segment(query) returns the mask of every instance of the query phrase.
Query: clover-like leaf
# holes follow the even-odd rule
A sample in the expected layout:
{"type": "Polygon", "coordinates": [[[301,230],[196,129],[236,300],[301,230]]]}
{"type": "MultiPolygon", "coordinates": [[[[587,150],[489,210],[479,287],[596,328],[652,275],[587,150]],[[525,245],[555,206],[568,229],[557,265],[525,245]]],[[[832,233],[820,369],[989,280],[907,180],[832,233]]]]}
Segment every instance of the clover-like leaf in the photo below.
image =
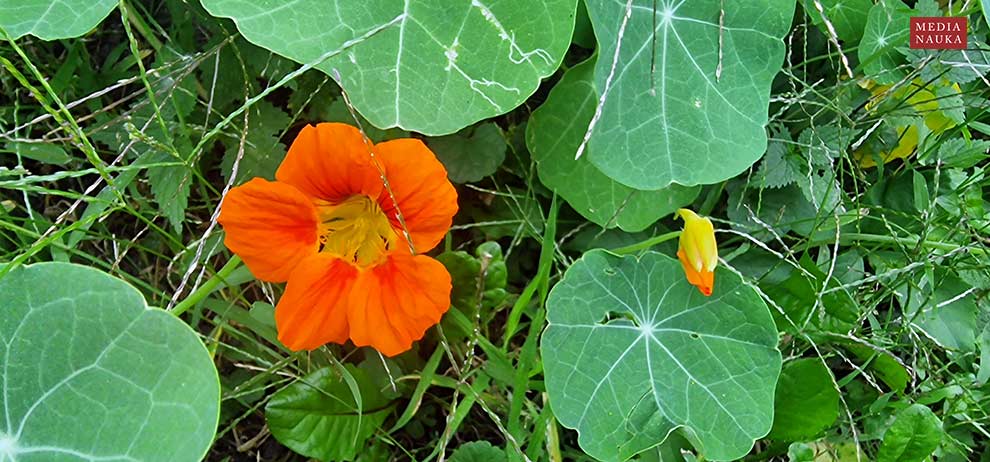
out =
{"type": "Polygon", "coordinates": [[[63,263],[45,263],[14,269],[0,280],[0,361],[2,391],[0,430],[0,460],[27,462],[83,460],[120,461],[155,460],[200,461],[213,441],[219,415],[220,388],[217,374],[207,350],[189,326],[163,310],[148,307],[140,293],[129,284],[89,267],[63,263]]]}
{"type": "Polygon", "coordinates": [[[587,4],[599,45],[599,57],[595,71],[595,87],[598,91],[600,117],[591,129],[587,155],[606,175],[630,187],[647,190],[663,188],[674,182],[683,185],[712,184],[734,176],[752,165],[766,151],[770,84],[782,65],[785,48],[782,38],[789,30],[796,2],[786,0],[732,1],[708,0],[679,1],[675,0],[587,0],[587,4]]]}
{"type": "Polygon", "coordinates": [[[693,201],[700,192],[700,187],[686,187],[675,184],[659,190],[643,191],[628,187],[608,177],[585,157],[574,159],[574,154],[581,142],[585,130],[592,118],[597,99],[593,79],[595,60],[589,59],[568,70],[550,93],[545,103],[533,113],[526,129],[527,146],[537,163],[539,177],[544,184],[559,194],[581,215],[599,225],[608,228],[617,226],[625,231],[634,232],[644,229],[663,216],[671,214],[678,208],[693,201]]]}
{"type": "Polygon", "coordinates": [[[200,0],[212,15],[233,18],[240,32],[251,42],[302,63],[317,63],[317,67],[333,76],[336,70],[356,109],[378,128],[400,127],[430,135],[450,134],[479,120],[506,113],[526,100],[537,88],[541,79],[554,73],[569,45],[574,23],[576,0],[529,0],[442,2],[426,0],[373,0],[360,2],[340,0],[300,0],[285,2],[278,0],[200,0]]]}
{"type": "Polygon", "coordinates": [[[715,292],[706,298],[688,283],[678,261],[655,252],[621,258],[600,250],[592,250],[570,267],[551,293],[547,302],[549,325],[542,338],[541,350],[552,411],[564,426],[578,430],[580,446],[592,456],[607,461],[624,460],[641,451],[661,443],[674,427],[683,427],[707,459],[728,460],[744,456],[756,440],[768,433],[772,422],[775,384],[781,367],[781,356],[777,348],[777,333],[766,305],[754,290],[731,271],[721,268],[716,271],[715,292]]]}
{"type": "Polygon", "coordinates": [[[53,40],[71,38],[80,36],[92,29],[108,15],[119,2],[116,0],[0,0],[0,27],[12,40],[30,34],[45,40],[53,40]]]}

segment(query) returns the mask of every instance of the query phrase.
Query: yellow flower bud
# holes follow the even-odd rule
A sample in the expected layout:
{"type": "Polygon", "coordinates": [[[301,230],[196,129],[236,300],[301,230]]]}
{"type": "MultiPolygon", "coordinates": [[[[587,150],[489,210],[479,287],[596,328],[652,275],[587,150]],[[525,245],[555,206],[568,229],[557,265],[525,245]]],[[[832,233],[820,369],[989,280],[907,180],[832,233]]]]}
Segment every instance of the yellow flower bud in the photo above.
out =
{"type": "Polygon", "coordinates": [[[714,280],[714,271],[718,261],[717,246],[712,222],[706,217],[702,217],[690,210],[681,208],[676,213],[683,219],[685,224],[679,239],[679,245],[677,256],[683,267],[689,283],[697,287],[703,295],[708,296],[712,295],[714,280]]]}

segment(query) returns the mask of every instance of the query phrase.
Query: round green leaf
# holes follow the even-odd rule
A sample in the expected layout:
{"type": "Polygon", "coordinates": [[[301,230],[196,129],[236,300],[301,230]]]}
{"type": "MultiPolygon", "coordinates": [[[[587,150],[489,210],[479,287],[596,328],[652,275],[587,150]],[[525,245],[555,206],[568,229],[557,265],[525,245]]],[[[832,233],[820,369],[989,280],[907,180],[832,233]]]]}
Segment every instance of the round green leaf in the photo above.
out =
{"type": "Polygon", "coordinates": [[[381,0],[359,1],[329,0],[301,0],[290,2],[279,0],[200,0],[212,15],[233,18],[243,36],[253,43],[302,63],[315,63],[326,57],[317,67],[333,76],[336,69],[356,109],[377,128],[400,127],[430,135],[448,134],[486,118],[506,113],[526,100],[537,88],[541,79],[554,73],[569,46],[574,23],[576,0],[524,0],[443,2],[434,0],[381,0]]]}
{"type": "Polygon", "coordinates": [[[507,147],[504,135],[497,125],[493,123],[484,123],[476,126],[467,128],[456,134],[426,140],[427,144],[433,151],[446,168],[450,180],[457,183],[464,183],[475,182],[495,173],[504,160],[507,147]]]}
{"type": "Polygon", "coordinates": [[[487,441],[475,441],[462,444],[457,448],[448,460],[451,462],[504,462],[507,460],[504,450],[493,446],[487,441]]]}
{"type": "Polygon", "coordinates": [[[898,412],[894,421],[884,434],[878,455],[877,462],[918,462],[924,460],[935,451],[943,436],[942,424],[938,417],[927,407],[919,404],[914,404],[898,412]]]}
{"type": "Polygon", "coordinates": [[[707,298],[687,282],[679,262],[656,252],[621,258],[601,250],[590,251],[574,264],[554,288],[547,301],[549,325],[541,340],[547,387],[553,412],[564,426],[578,430],[580,446],[592,456],[606,461],[621,460],[661,443],[673,428],[684,427],[706,459],[727,460],[741,457],[771,428],[775,385],[782,364],[773,319],[759,295],[730,270],[717,269],[714,295],[707,298]]]}
{"type": "Polygon", "coordinates": [[[274,394],[266,406],[265,413],[269,428],[277,440],[299,454],[324,461],[353,460],[364,447],[366,441],[382,423],[392,410],[389,401],[378,389],[373,381],[363,369],[347,364],[346,369],[347,376],[342,376],[339,371],[328,368],[319,369],[274,394]]]}
{"type": "Polygon", "coordinates": [[[0,281],[0,344],[3,419],[0,423],[0,460],[39,462],[89,460],[162,460],[163,448],[167,448],[169,461],[201,461],[213,440],[219,416],[220,383],[208,351],[188,325],[163,310],[148,307],[140,293],[127,283],[89,267],[62,263],[45,263],[14,269],[0,281]]]}
{"type": "Polygon", "coordinates": [[[551,91],[545,103],[532,114],[526,130],[527,146],[537,163],[539,177],[544,184],[559,194],[582,216],[603,227],[609,228],[617,226],[628,233],[643,230],[661,217],[672,213],[678,208],[693,201],[700,191],[700,187],[685,187],[677,185],[654,191],[641,191],[625,186],[605,175],[585,157],[574,159],[574,155],[593,116],[597,98],[592,77],[596,60],[592,58],[568,70],[560,81],[551,91]]]}
{"type": "Polygon", "coordinates": [[[792,0],[726,1],[717,0],[665,1],[639,0],[587,0],[587,5],[600,47],[595,73],[595,86],[604,100],[599,118],[591,133],[587,155],[606,175],[628,186],[646,190],[663,188],[673,183],[685,185],[712,184],[735,176],[758,160],[766,150],[770,84],[782,65],[785,48],[782,38],[789,30],[796,2],[792,0]],[[631,4],[628,21],[623,20],[631,4]]]}
{"type": "Polygon", "coordinates": [[[893,83],[905,76],[907,72],[899,67],[904,60],[903,56],[896,48],[908,46],[909,36],[911,9],[900,0],[881,0],[870,8],[861,43],[858,49],[858,56],[865,74],[880,83],[893,83]]]}
{"type": "Polygon", "coordinates": [[[0,0],[0,26],[13,40],[29,34],[47,41],[77,37],[88,32],[109,15],[118,2],[117,0],[0,0]]]}
{"type": "Polygon", "coordinates": [[[830,372],[818,358],[805,358],[790,362],[783,368],[776,391],[774,420],[770,435],[771,439],[785,441],[800,441],[809,440],[831,426],[838,416],[839,410],[839,394],[833,383],[830,372]]]}

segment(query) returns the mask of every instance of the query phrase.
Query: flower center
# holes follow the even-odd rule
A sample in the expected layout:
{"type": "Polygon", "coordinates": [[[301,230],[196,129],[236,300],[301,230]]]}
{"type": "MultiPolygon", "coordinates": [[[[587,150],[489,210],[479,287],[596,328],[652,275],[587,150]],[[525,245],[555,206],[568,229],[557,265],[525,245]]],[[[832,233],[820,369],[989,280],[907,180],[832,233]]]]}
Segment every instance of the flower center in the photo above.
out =
{"type": "Polygon", "coordinates": [[[361,268],[365,268],[382,262],[389,251],[397,242],[397,236],[388,219],[377,203],[365,195],[354,195],[337,204],[326,203],[317,205],[320,221],[319,231],[320,239],[320,250],[347,261],[361,268]]]}

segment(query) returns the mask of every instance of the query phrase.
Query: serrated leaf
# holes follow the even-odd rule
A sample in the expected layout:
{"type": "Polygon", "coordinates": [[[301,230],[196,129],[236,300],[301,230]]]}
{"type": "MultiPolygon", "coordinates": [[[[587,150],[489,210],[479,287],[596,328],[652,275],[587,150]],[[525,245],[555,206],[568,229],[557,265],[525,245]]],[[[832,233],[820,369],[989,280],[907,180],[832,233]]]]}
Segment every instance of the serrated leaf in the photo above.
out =
{"type": "Polygon", "coordinates": [[[942,163],[951,168],[959,168],[963,169],[971,167],[985,160],[990,149],[990,141],[986,140],[967,140],[960,137],[943,141],[939,147],[937,157],[942,163]]]}
{"type": "Polygon", "coordinates": [[[301,63],[312,63],[332,77],[336,69],[357,110],[378,128],[400,127],[430,135],[447,135],[478,121],[508,112],[526,100],[537,88],[541,79],[554,73],[568,48],[574,25],[575,0],[511,0],[499,2],[479,1],[448,3],[423,0],[377,0],[368,2],[305,0],[287,3],[277,0],[201,0],[204,7],[213,15],[234,19],[239,30],[249,41],[301,63]]]}
{"type": "Polygon", "coordinates": [[[768,438],[784,441],[806,441],[816,436],[834,423],[839,414],[839,394],[833,383],[831,374],[819,358],[804,358],[787,363],[783,368],[776,391],[774,421],[768,438]]]}
{"type": "Polygon", "coordinates": [[[593,164],[614,180],[637,189],[656,190],[674,183],[688,186],[715,183],[732,177],[750,167],[765,152],[770,84],[782,65],[785,48],[782,39],[789,31],[796,1],[766,0],[739,2],[704,0],[655,2],[650,0],[590,0],[586,2],[600,48],[594,76],[595,88],[604,98],[600,118],[592,131],[587,153],[593,164]],[[623,23],[627,24],[621,37],[619,33],[623,23]]]}
{"type": "Polygon", "coordinates": [[[990,55],[987,44],[975,36],[971,35],[967,37],[968,48],[963,50],[945,49],[938,50],[924,49],[908,49],[904,51],[910,62],[920,69],[920,79],[929,82],[934,82],[943,78],[953,83],[961,84],[968,83],[985,76],[990,68],[990,55]]]}
{"type": "Polygon", "coordinates": [[[427,144],[433,151],[446,168],[450,180],[457,183],[466,183],[479,181],[495,172],[504,160],[507,147],[505,136],[495,123],[484,123],[473,127],[469,127],[455,134],[426,140],[427,144]]]}
{"type": "Polygon", "coordinates": [[[799,136],[798,143],[811,163],[818,166],[829,165],[836,159],[840,158],[858,134],[858,130],[831,124],[804,129],[799,136]]]}
{"type": "MultiPolygon", "coordinates": [[[[252,178],[257,177],[273,180],[275,172],[286,155],[287,147],[279,141],[278,136],[286,128],[291,118],[284,111],[265,101],[260,101],[251,106],[248,118],[248,130],[244,145],[244,153],[238,165],[237,177],[234,184],[239,184],[252,178]]],[[[233,164],[239,154],[241,130],[234,130],[236,136],[225,139],[226,150],[221,166],[225,178],[229,179],[233,164]]]]}
{"type": "Polygon", "coordinates": [[[537,170],[542,183],[559,194],[581,215],[600,226],[608,228],[617,226],[626,232],[635,232],[646,228],[660,218],[693,201],[700,192],[700,187],[684,187],[676,184],[656,191],[641,191],[626,186],[608,177],[590,162],[587,156],[575,160],[574,155],[592,118],[597,98],[593,84],[594,59],[590,59],[571,68],[551,91],[545,103],[533,112],[526,129],[526,144],[537,163],[537,170]]]}
{"type": "Polygon", "coordinates": [[[189,326],[168,312],[147,306],[139,291],[119,279],[85,266],[62,263],[43,263],[14,269],[0,280],[0,304],[5,312],[0,318],[0,377],[4,392],[0,405],[6,418],[0,422],[0,459],[28,461],[83,460],[160,460],[163,448],[168,448],[168,460],[201,460],[212,443],[219,416],[220,389],[217,374],[207,350],[189,326]]]}
{"type": "Polygon", "coordinates": [[[134,165],[148,164],[155,165],[148,168],[147,176],[159,212],[166,217],[176,233],[181,233],[191,187],[194,178],[191,171],[177,159],[165,153],[155,152],[150,156],[135,162],[134,165]]]}
{"type": "Polygon", "coordinates": [[[884,434],[878,455],[877,462],[919,462],[924,460],[935,451],[943,436],[942,423],[939,419],[928,407],[918,404],[914,404],[898,412],[894,421],[884,434]]]}
{"type": "Polygon", "coordinates": [[[798,158],[793,153],[792,143],[788,140],[771,140],[757,173],[757,177],[764,188],[781,188],[794,183],[802,178],[801,165],[798,158]]]}
{"type": "Polygon", "coordinates": [[[754,290],[728,269],[717,268],[714,295],[706,298],[687,282],[680,264],[672,258],[653,252],[623,258],[595,249],[573,264],[550,294],[547,305],[549,323],[541,342],[547,389],[553,411],[562,424],[579,432],[578,442],[589,455],[605,461],[624,460],[663,441],[672,429],[683,426],[707,460],[729,460],[744,456],[752,447],[755,439],[764,436],[771,427],[774,388],[782,360],[777,346],[777,333],[767,307],[754,290]]]}
{"type": "Polygon", "coordinates": [[[898,67],[904,61],[895,48],[908,46],[911,10],[900,0],[880,0],[870,9],[864,34],[858,49],[858,56],[866,75],[880,83],[886,84],[893,83],[902,78],[906,75],[906,71],[898,67]]]}
{"type": "Polygon", "coordinates": [[[0,0],[0,27],[12,40],[30,34],[47,41],[77,37],[85,34],[106,18],[119,2],[115,0],[0,0]]]}
{"type": "Polygon", "coordinates": [[[274,394],[265,407],[265,416],[272,434],[280,442],[299,454],[325,461],[337,461],[352,460],[364,446],[366,441],[384,421],[391,411],[390,403],[378,390],[365,371],[351,364],[345,364],[346,369],[353,379],[361,398],[360,406],[347,382],[333,368],[323,368],[311,373],[274,394]]]}

